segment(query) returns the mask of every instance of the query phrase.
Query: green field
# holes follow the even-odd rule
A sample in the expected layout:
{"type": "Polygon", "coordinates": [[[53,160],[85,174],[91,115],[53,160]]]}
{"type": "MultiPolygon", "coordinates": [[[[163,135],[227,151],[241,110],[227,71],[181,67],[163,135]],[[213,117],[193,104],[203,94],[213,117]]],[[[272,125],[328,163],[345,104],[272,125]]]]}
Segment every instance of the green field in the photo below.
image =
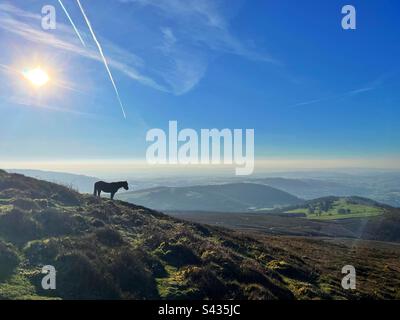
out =
{"type": "Polygon", "coordinates": [[[305,207],[301,208],[294,209],[286,212],[291,213],[302,213],[307,215],[307,219],[328,220],[346,219],[353,218],[358,218],[371,217],[378,216],[384,213],[384,209],[379,207],[370,205],[353,203],[345,199],[340,199],[333,202],[329,210],[325,211],[321,210],[317,205],[313,213],[311,213],[309,209],[305,207]],[[345,213],[342,211],[348,211],[345,213]]]}

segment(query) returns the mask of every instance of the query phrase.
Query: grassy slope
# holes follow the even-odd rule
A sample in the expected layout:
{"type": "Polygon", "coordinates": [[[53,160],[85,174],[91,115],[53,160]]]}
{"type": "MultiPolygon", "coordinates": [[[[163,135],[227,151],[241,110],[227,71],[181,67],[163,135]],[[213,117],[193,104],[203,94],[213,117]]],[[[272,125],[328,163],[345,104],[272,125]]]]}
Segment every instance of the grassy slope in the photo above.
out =
{"type": "MultiPolygon", "coordinates": [[[[286,211],[288,213],[300,213],[305,214],[308,219],[325,220],[349,219],[354,218],[361,218],[374,217],[382,215],[385,211],[385,209],[372,203],[358,203],[354,201],[349,200],[349,198],[339,198],[334,200],[331,206],[328,210],[323,211],[319,214],[315,213],[310,213],[306,205],[298,208],[286,211]],[[340,210],[351,210],[347,213],[341,213],[340,210]]],[[[317,204],[315,208],[319,208],[317,204]]]]}
{"type": "Polygon", "coordinates": [[[189,211],[169,212],[172,216],[189,221],[204,224],[228,228],[251,234],[258,233],[265,235],[296,236],[299,237],[348,238],[389,242],[396,242],[400,243],[400,209],[396,208],[386,208],[384,214],[378,216],[365,218],[326,220],[310,219],[306,219],[289,214],[273,213],[230,213],[189,211]]]}
{"type": "Polygon", "coordinates": [[[297,239],[262,237],[257,239],[234,232],[181,221],[148,209],[125,203],[84,196],[57,185],[0,171],[0,299],[160,299],[251,299],[370,298],[400,298],[400,262],[393,257],[399,255],[384,249],[354,251],[355,247],[297,239]],[[372,270],[374,285],[368,282],[356,292],[343,291],[340,286],[340,268],[349,261],[348,257],[357,257],[357,262],[364,271],[360,273],[360,282],[367,281],[372,270]],[[48,264],[53,265],[57,268],[57,290],[48,292],[41,289],[41,267],[48,264]],[[389,280],[392,287],[385,286],[389,280]]]}

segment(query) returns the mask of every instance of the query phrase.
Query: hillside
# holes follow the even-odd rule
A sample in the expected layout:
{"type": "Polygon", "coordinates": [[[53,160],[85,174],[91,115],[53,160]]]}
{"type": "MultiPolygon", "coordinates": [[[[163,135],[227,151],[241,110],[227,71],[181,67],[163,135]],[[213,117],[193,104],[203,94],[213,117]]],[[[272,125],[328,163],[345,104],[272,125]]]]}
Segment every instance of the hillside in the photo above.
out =
{"type": "Polygon", "coordinates": [[[325,197],[307,201],[300,205],[290,206],[290,207],[276,210],[286,213],[293,214],[299,216],[303,216],[309,219],[328,220],[348,219],[355,218],[366,218],[379,216],[386,212],[389,209],[393,209],[391,206],[384,205],[370,199],[359,197],[325,197]]]}
{"type": "Polygon", "coordinates": [[[344,298],[352,299],[367,298],[386,299],[400,297],[400,264],[398,257],[400,251],[399,247],[373,248],[360,243],[350,246],[320,241],[279,237],[251,237],[230,230],[220,229],[182,221],[140,206],[80,194],[58,185],[0,171],[0,299],[183,299],[321,299],[344,298]],[[340,289],[341,267],[350,261],[361,270],[359,277],[360,289],[353,292],[340,289]],[[43,265],[54,265],[57,271],[57,289],[53,291],[43,291],[40,285],[42,277],[40,270],[43,265]]]}
{"type": "Polygon", "coordinates": [[[10,169],[6,172],[21,174],[30,177],[42,180],[49,182],[60,184],[71,188],[79,192],[84,193],[93,193],[93,186],[95,182],[101,180],[95,177],[93,177],[69,173],[49,171],[35,170],[10,169]]]}
{"type": "Polygon", "coordinates": [[[312,199],[329,196],[359,196],[368,198],[395,207],[400,207],[400,172],[391,170],[349,170],[349,172],[335,172],[329,171],[284,172],[280,172],[277,177],[273,177],[248,179],[249,182],[264,184],[283,190],[304,199],[312,199]]]}
{"type": "Polygon", "coordinates": [[[270,177],[272,178],[252,179],[254,183],[264,184],[284,191],[304,199],[312,199],[330,196],[367,195],[369,190],[360,186],[352,186],[341,183],[331,181],[327,181],[319,179],[293,179],[278,177],[270,177]]]}
{"type": "Polygon", "coordinates": [[[199,223],[238,230],[250,234],[277,235],[288,236],[322,238],[342,238],[371,240],[395,242],[400,242],[400,209],[394,208],[378,216],[360,218],[338,219],[305,219],[296,214],[285,214],[245,213],[233,213],[194,211],[181,211],[169,212],[172,216],[189,221],[199,223]]]}
{"type": "Polygon", "coordinates": [[[183,187],[161,187],[125,193],[118,195],[118,199],[156,209],[165,211],[170,210],[190,210],[213,211],[228,212],[251,211],[259,209],[265,209],[302,203],[303,200],[283,191],[264,185],[245,183],[235,183],[229,184],[183,187]]]}

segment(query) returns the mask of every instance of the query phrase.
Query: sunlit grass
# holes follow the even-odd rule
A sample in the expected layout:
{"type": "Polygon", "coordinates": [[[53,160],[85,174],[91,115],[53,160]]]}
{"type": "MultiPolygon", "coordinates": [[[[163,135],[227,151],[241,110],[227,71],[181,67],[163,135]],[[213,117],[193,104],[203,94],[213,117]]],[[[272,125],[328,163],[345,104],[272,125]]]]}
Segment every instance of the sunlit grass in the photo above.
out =
{"type": "Polygon", "coordinates": [[[310,215],[308,208],[301,208],[288,211],[288,213],[299,213],[306,214],[308,219],[329,220],[345,219],[356,218],[360,218],[373,217],[378,216],[384,213],[384,209],[377,207],[368,205],[351,203],[343,199],[341,199],[334,202],[331,208],[327,211],[323,212],[319,215],[316,213],[310,215]],[[340,209],[346,209],[351,211],[348,213],[339,213],[340,209]]]}

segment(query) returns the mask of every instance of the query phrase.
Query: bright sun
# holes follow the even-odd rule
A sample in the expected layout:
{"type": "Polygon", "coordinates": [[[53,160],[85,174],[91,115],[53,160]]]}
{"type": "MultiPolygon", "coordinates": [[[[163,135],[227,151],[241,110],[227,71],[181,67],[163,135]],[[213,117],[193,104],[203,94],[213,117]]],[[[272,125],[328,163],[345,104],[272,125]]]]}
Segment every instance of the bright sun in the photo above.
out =
{"type": "Polygon", "coordinates": [[[50,79],[48,74],[44,70],[39,67],[35,67],[37,68],[25,70],[23,73],[24,77],[31,82],[31,84],[35,86],[36,87],[41,87],[48,83],[50,79]]]}

